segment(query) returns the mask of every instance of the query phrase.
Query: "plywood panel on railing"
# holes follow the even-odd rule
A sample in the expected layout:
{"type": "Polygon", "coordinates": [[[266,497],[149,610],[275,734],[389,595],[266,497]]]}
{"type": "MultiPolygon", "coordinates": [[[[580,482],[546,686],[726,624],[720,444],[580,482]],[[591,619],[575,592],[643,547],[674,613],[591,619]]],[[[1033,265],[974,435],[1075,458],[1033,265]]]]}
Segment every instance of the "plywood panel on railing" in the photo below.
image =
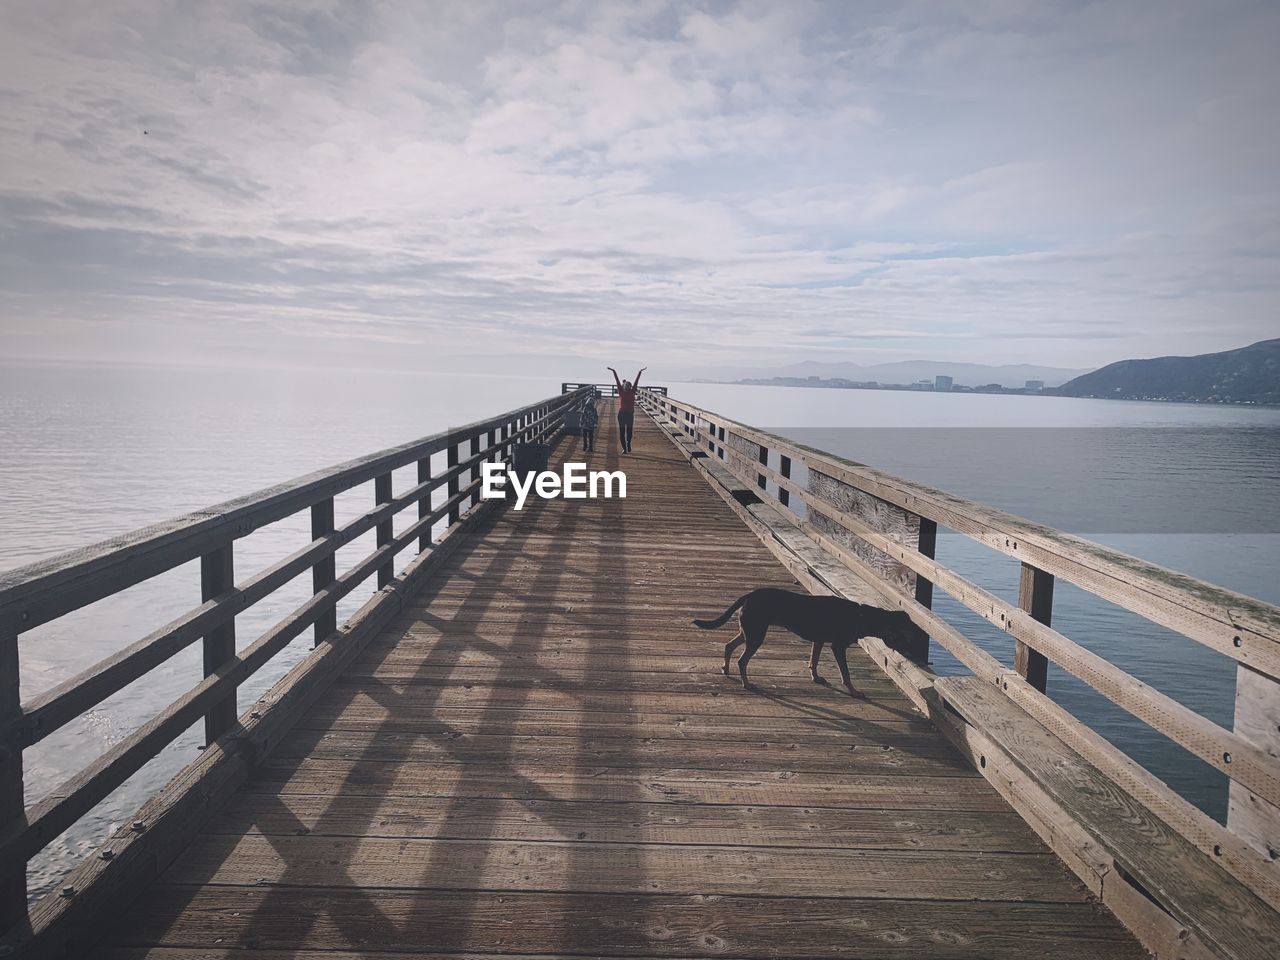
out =
{"type": "MultiPolygon", "coordinates": [[[[810,467],[808,474],[808,489],[816,497],[842,513],[852,515],[879,532],[908,548],[916,548],[920,538],[920,517],[810,467]]],[[[908,596],[916,596],[916,573],[904,564],[871,546],[832,518],[813,512],[809,518],[816,529],[857,555],[883,579],[908,596]]]]}

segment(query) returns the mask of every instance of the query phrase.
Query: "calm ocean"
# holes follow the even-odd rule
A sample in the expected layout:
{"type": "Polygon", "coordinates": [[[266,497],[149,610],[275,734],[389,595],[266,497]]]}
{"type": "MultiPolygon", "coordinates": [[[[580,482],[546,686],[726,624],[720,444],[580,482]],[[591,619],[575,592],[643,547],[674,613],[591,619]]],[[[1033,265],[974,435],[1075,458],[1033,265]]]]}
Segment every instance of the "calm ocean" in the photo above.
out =
{"type": "MultiPolygon", "coordinates": [[[[1026,397],[671,384],[675,396],[824,449],[1065,529],[1253,596],[1280,604],[1280,410],[1026,397]]],[[[245,493],[305,472],[551,395],[560,387],[550,379],[354,371],[302,372],[0,365],[0,569],[17,566],[245,493]]],[[[1231,725],[1234,673],[1225,658],[1060,582],[1055,596],[1054,625],[1069,636],[1220,724],[1231,725]]],[[[28,699],[200,602],[198,571],[191,564],[21,637],[22,693],[28,699]]],[[[37,799],[189,687],[200,675],[198,644],[26,753],[28,803],[37,799]]],[[[1056,699],[1212,815],[1225,816],[1224,778],[1051,666],[1049,688],[1056,699]]],[[[197,725],[33,863],[31,894],[41,894],[195,753],[201,738],[197,725]]],[[[1000,596],[1017,599],[1017,564],[960,536],[939,534],[938,558],[1000,596]]],[[[237,545],[237,575],[242,578],[310,540],[304,517],[256,532],[237,545]]],[[[238,643],[245,645],[310,594],[305,577],[238,619],[238,643]]],[[[936,610],[1004,662],[1012,663],[1012,640],[939,592],[936,610]]],[[[253,701],[307,651],[308,634],[240,690],[241,707],[253,701]]],[[[365,490],[337,499],[338,523],[365,510],[365,490]]],[[[339,570],[369,552],[372,534],[340,551],[339,570]]],[[[957,665],[935,647],[935,670],[956,673],[957,665]]],[[[340,605],[340,619],[359,607],[363,594],[340,605]]]]}

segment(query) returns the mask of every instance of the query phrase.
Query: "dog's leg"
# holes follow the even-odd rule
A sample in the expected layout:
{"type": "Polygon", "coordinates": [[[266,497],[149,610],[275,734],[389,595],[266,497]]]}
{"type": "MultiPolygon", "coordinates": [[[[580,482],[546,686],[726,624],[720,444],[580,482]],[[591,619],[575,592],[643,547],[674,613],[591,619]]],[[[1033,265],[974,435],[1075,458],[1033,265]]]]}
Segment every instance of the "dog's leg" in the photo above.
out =
{"type": "Polygon", "coordinates": [[[763,643],[768,629],[767,624],[762,628],[757,628],[744,623],[742,627],[745,638],[745,649],[738,659],[737,663],[742,684],[745,689],[752,689],[747,677],[747,665],[754,654],[763,643]]]}
{"type": "Polygon", "coordinates": [[[832,644],[833,652],[840,672],[843,683],[851,695],[857,695],[851,682],[847,662],[847,650],[848,644],[832,644]]]}
{"type": "Polygon", "coordinates": [[[745,638],[742,630],[740,629],[735,637],[725,645],[724,652],[724,660],[722,670],[722,675],[729,676],[729,663],[732,652],[739,646],[745,642],[745,638]]]}
{"type": "Polygon", "coordinates": [[[812,681],[821,684],[827,683],[823,678],[818,675],[817,670],[819,660],[824,641],[813,641],[809,661],[809,667],[812,681]]]}

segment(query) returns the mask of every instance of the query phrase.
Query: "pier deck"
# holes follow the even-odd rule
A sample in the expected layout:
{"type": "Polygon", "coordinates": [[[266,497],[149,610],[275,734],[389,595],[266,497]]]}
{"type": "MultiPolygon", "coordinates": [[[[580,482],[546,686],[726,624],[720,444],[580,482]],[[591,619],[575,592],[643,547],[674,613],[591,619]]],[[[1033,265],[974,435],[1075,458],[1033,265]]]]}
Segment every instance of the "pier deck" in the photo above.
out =
{"type": "Polygon", "coordinates": [[[1145,952],[988,784],[861,652],[850,653],[859,699],[808,682],[805,643],[778,631],[751,664],[756,693],[717,673],[720,651],[733,627],[709,634],[689,625],[691,616],[711,616],[749,588],[795,583],[786,570],[649,419],[637,414],[634,455],[618,454],[612,410],[605,409],[595,454],[582,456],[564,439],[553,456],[627,471],[627,499],[530,501],[523,512],[503,511],[471,535],[407,608],[367,646],[172,865],[101,940],[103,958],[325,957],[397,955],[665,957],[1141,957],[1145,952]]]}

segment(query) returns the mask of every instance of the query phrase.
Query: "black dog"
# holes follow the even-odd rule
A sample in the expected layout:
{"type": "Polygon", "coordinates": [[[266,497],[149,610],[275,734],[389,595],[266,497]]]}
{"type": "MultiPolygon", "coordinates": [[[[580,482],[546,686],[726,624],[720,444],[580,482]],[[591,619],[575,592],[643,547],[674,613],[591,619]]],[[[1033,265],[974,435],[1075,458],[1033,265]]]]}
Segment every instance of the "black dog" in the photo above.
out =
{"type": "Polygon", "coordinates": [[[745,648],[737,661],[743,688],[751,688],[747,678],[747,664],[763,643],[769,626],[778,625],[811,642],[810,673],[814,682],[826,683],[817,673],[818,659],[824,643],[831,646],[845,686],[853,694],[846,658],[847,649],[863,637],[875,636],[896,647],[924,633],[903,610],[891,611],[833,596],[815,596],[774,588],[756,589],[738,599],[715,620],[692,620],[693,624],[703,629],[714,629],[726,623],[735,611],[741,608],[739,633],[725,645],[722,673],[729,676],[729,658],[734,649],[745,643],[745,648]]]}

